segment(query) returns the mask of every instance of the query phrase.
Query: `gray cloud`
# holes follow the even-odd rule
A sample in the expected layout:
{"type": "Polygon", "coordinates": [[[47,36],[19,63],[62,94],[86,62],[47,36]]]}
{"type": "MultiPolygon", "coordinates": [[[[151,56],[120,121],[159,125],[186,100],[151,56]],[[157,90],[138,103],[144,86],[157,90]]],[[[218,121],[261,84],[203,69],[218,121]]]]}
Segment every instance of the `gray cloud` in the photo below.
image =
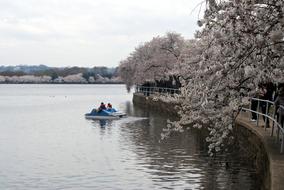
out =
{"type": "Polygon", "coordinates": [[[191,2],[187,0],[145,0],[141,1],[135,0],[50,0],[0,0],[0,65],[33,64],[44,64],[52,66],[66,66],[70,65],[91,66],[100,65],[113,66],[117,66],[119,61],[129,54],[135,46],[144,41],[150,40],[154,36],[161,35],[169,31],[176,31],[188,38],[192,37],[194,32],[197,28],[196,24],[198,11],[189,14],[199,2],[191,2]]]}

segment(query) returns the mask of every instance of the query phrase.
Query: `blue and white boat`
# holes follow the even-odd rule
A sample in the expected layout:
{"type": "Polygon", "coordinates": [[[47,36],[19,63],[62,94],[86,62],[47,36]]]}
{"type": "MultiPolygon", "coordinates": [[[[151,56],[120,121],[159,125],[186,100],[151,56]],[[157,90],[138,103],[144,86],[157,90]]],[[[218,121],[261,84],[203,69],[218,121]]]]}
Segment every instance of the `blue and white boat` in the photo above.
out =
{"type": "Polygon", "coordinates": [[[126,114],[122,112],[120,112],[113,108],[109,109],[107,109],[99,111],[98,111],[95,109],[93,109],[90,113],[86,113],[85,116],[86,119],[118,119],[126,116],[126,114]]]}

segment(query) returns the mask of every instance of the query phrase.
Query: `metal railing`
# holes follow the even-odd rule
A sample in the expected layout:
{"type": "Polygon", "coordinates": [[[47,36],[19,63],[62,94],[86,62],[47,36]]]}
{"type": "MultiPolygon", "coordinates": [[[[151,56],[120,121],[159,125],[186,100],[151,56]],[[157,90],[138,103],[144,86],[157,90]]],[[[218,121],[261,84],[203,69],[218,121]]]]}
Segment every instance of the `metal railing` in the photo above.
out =
{"type": "Polygon", "coordinates": [[[146,96],[148,96],[152,94],[158,93],[167,94],[180,94],[180,90],[179,89],[171,88],[154,87],[149,87],[141,86],[137,85],[135,89],[135,92],[138,93],[142,93],[146,96]]]}
{"type": "Polygon", "coordinates": [[[278,109],[278,114],[274,102],[267,100],[260,99],[256,98],[251,98],[251,105],[252,103],[256,104],[257,103],[256,109],[252,109],[252,105],[250,108],[241,107],[241,111],[246,111],[256,114],[257,118],[256,119],[256,126],[259,127],[259,120],[261,115],[264,119],[264,129],[266,130],[268,126],[269,128],[269,123],[272,122],[271,129],[271,137],[275,136],[274,135],[275,127],[276,129],[276,141],[277,143],[281,143],[280,152],[280,153],[284,153],[284,131],[283,127],[281,123],[282,119],[282,116],[280,111],[281,109],[282,113],[284,112],[284,108],[281,104],[278,109]],[[272,112],[271,114],[270,110],[270,107],[273,107],[272,112]],[[264,111],[265,108],[265,113],[264,111]]]}

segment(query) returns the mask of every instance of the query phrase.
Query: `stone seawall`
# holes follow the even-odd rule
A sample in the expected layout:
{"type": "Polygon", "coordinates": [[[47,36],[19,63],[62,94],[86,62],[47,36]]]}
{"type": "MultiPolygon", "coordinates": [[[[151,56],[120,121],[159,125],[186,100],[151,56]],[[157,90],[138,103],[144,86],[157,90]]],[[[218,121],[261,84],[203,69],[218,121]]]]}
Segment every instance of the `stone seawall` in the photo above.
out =
{"type": "MultiPolygon", "coordinates": [[[[258,175],[257,183],[262,184],[264,190],[269,190],[267,189],[276,190],[284,190],[284,154],[279,154],[279,146],[275,144],[275,138],[270,137],[270,130],[265,131],[264,129],[260,127],[256,128],[255,124],[250,122],[247,114],[245,115],[241,115],[237,118],[235,130],[234,130],[237,142],[240,147],[241,151],[248,160],[248,162],[252,163],[255,167],[258,175]]],[[[178,116],[177,111],[175,108],[177,105],[175,104],[164,102],[160,100],[156,101],[150,96],[145,96],[142,94],[135,93],[133,96],[133,103],[146,108],[168,113],[172,115],[178,116]]]]}
{"type": "Polygon", "coordinates": [[[255,122],[250,122],[250,114],[246,113],[243,113],[238,116],[236,123],[236,134],[239,139],[239,143],[242,143],[242,147],[247,153],[251,155],[250,157],[254,157],[254,163],[256,167],[258,173],[260,177],[263,181],[264,186],[266,189],[277,190],[284,190],[284,154],[280,152],[280,148],[279,143],[276,142],[276,137],[271,137],[271,128],[265,130],[261,127],[257,127],[255,122]]]}
{"type": "Polygon", "coordinates": [[[270,178],[271,178],[269,166],[269,160],[268,156],[267,151],[261,139],[253,131],[246,127],[241,124],[237,123],[235,126],[234,131],[235,137],[241,152],[246,159],[247,159],[249,163],[253,164],[253,165],[256,170],[256,172],[259,177],[256,179],[258,184],[262,184],[263,190],[267,190],[271,189],[270,186],[270,178]]]}
{"type": "Polygon", "coordinates": [[[169,103],[164,102],[160,100],[154,100],[152,96],[144,96],[143,94],[139,93],[134,93],[133,96],[133,103],[136,105],[140,105],[138,106],[143,107],[147,109],[150,109],[163,112],[169,114],[170,114],[175,117],[178,117],[177,109],[176,108],[177,104],[169,103]]]}

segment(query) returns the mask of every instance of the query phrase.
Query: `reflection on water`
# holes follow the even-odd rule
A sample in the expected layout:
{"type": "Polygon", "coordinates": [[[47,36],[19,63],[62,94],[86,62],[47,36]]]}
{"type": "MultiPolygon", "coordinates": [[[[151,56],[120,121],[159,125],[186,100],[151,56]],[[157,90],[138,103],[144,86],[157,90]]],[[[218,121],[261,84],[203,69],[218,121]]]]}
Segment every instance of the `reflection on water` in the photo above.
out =
{"type": "Polygon", "coordinates": [[[177,132],[165,141],[160,141],[160,136],[162,129],[166,124],[167,116],[137,107],[133,107],[131,100],[132,96],[125,93],[124,85],[73,85],[69,86],[37,85],[17,86],[3,84],[0,88],[0,107],[4,108],[0,112],[0,189],[260,189],[255,182],[255,172],[237,152],[219,155],[214,158],[208,157],[203,132],[191,130],[181,134],[177,132]],[[115,107],[127,113],[128,117],[118,120],[86,120],[83,114],[102,101],[112,102],[115,107]]]}
{"type": "Polygon", "coordinates": [[[99,127],[104,127],[108,125],[109,126],[111,126],[112,122],[109,120],[102,119],[100,120],[94,120],[94,123],[97,123],[101,126],[99,127]]]}
{"type": "MultiPolygon", "coordinates": [[[[119,129],[118,145],[122,151],[128,152],[122,155],[123,163],[127,163],[126,169],[128,178],[123,180],[128,181],[130,189],[138,185],[143,181],[151,180],[151,182],[147,182],[143,189],[153,188],[160,189],[230,189],[257,189],[261,188],[256,183],[255,171],[251,166],[247,164],[245,159],[239,156],[238,151],[219,155],[213,158],[209,157],[207,153],[207,145],[204,141],[205,136],[201,131],[195,130],[189,130],[184,133],[178,133],[174,134],[167,140],[161,142],[160,135],[163,128],[166,124],[166,121],[170,116],[163,115],[149,110],[145,110],[138,107],[134,107],[128,101],[125,105],[125,110],[130,117],[115,121],[111,120],[105,120],[103,126],[100,131],[102,136],[107,135],[114,136],[113,130],[119,129]],[[139,182],[134,183],[132,187],[133,180],[136,181],[139,176],[139,182]],[[144,173],[142,178],[137,174],[144,173]]],[[[94,121],[94,127],[98,127],[99,121],[94,121]]]]}
{"type": "Polygon", "coordinates": [[[152,175],[153,181],[154,184],[161,187],[170,187],[174,189],[182,189],[186,188],[193,189],[259,189],[259,187],[254,183],[255,175],[254,169],[247,165],[246,160],[242,160],[237,151],[211,158],[207,155],[207,146],[204,142],[204,136],[201,131],[191,130],[187,131],[183,134],[177,133],[173,135],[167,140],[160,142],[160,136],[162,129],[166,124],[166,116],[163,116],[158,113],[148,111],[149,119],[127,124],[122,130],[123,132],[123,136],[128,138],[127,141],[121,141],[122,146],[127,147],[133,151],[138,159],[138,168],[143,171],[152,175]],[[131,146],[125,142],[134,142],[131,146]]]}
{"type": "MultiPolygon", "coordinates": [[[[105,127],[107,123],[107,120],[99,120],[99,123],[101,127],[105,127]]],[[[110,123],[109,123],[110,125],[112,124],[110,123]]]]}

